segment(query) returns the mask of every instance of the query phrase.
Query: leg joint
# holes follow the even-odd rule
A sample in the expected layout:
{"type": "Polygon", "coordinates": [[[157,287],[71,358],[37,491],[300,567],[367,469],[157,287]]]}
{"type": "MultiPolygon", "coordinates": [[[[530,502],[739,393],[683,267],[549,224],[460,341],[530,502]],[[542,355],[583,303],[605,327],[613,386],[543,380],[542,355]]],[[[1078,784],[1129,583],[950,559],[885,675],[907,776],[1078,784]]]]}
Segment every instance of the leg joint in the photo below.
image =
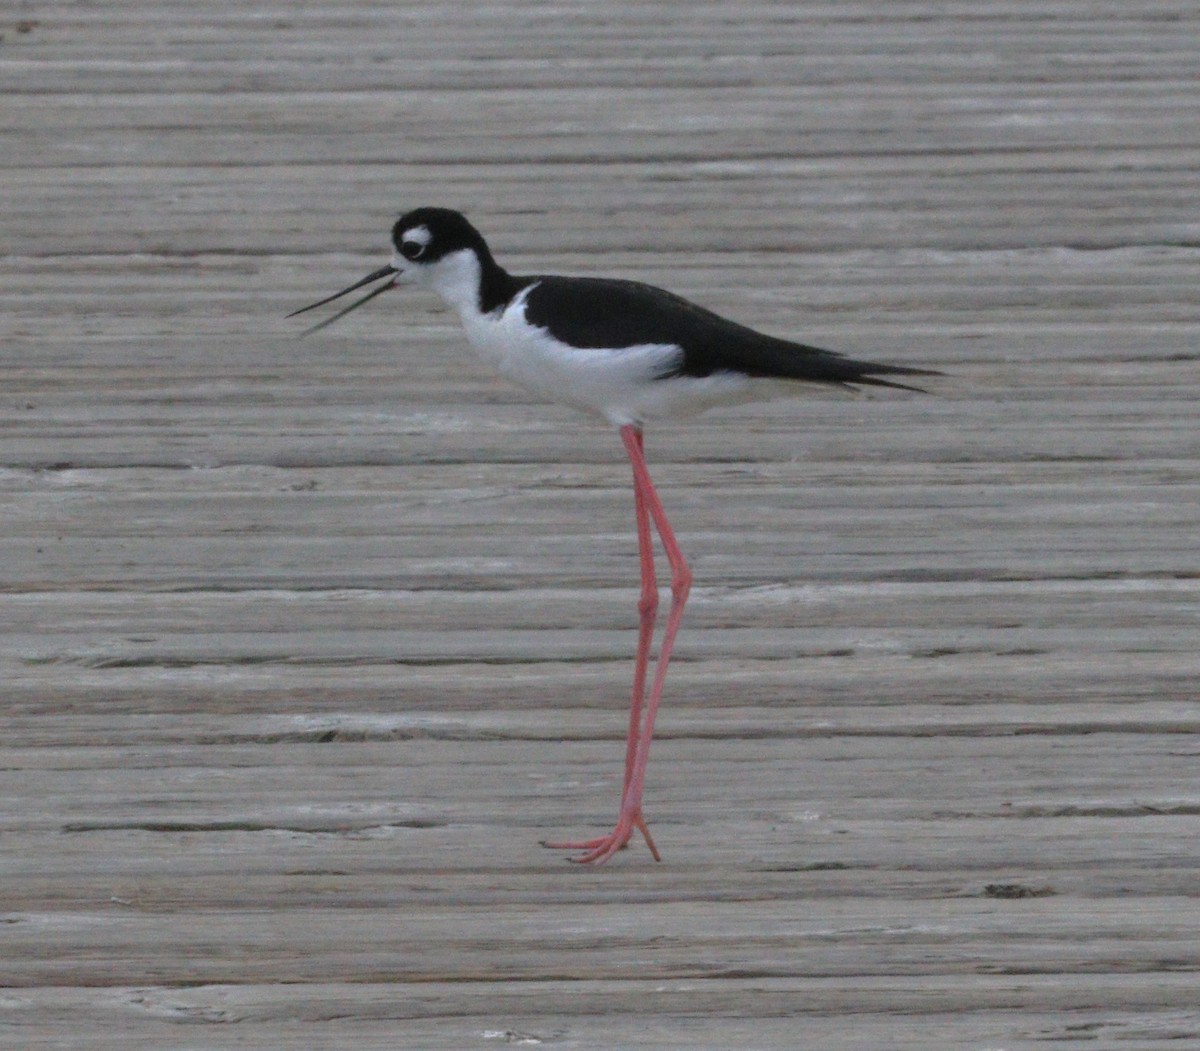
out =
{"type": "Polygon", "coordinates": [[[693,578],[692,571],[686,563],[681,563],[678,567],[674,568],[671,587],[673,598],[677,601],[683,601],[689,593],[693,578]]]}

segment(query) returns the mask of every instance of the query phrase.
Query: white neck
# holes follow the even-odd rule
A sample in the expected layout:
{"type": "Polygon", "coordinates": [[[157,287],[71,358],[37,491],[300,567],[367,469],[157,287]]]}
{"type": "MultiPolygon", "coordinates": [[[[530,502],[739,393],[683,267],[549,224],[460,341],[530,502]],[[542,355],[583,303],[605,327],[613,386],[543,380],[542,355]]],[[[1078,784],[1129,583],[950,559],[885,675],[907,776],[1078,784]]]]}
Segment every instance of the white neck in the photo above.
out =
{"type": "Polygon", "coordinates": [[[462,315],[478,313],[482,270],[478,256],[472,249],[460,249],[445,256],[436,263],[429,277],[429,285],[442,299],[449,306],[462,315]]]}

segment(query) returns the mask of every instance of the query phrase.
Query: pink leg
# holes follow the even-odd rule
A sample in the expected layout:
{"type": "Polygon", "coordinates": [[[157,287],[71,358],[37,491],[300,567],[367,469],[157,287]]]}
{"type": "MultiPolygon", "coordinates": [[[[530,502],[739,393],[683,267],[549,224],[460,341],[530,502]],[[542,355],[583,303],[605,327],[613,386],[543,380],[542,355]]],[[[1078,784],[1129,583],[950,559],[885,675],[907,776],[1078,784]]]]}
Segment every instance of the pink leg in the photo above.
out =
{"type": "Polygon", "coordinates": [[[552,845],[586,852],[575,861],[602,863],[627,844],[634,828],[642,832],[655,860],[661,860],[642,814],[642,800],[649,749],[668,666],[692,579],[692,574],[680,550],[646,466],[641,429],[627,424],[620,432],[633,468],[642,576],[639,640],[627,746],[625,775],[619,816],[615,828],[606,836],[584,842],[552,845]],[[672,602],[649,696],[645,703],[644,727],[642,715],[647,666],[657,605],[657,594],[650,529],[651,519],[659,532],[672,572],[672,602]]]}
{"type": "MultiPolygon", "coordinates": [[[[634,495],[641,570],[641,593],[638,605],[640,623],[630,710],[622,799],[627,795],[633,776],[645,702],[647,670],[658,606],[658,591],[654,564],[650,516],[646,500],[635,473],[634,495]]],[[[548,848],[591,851],[610,843],[610,835],[581,841],[543,842],[548,848]]],[[[634,823],[643,833],[656,860],[661,860],[643,820],[634,823]]],[[[633,438],[640,453],[643,446],[643,436],[640,430],[633,429],[633,438]]]]}
{"type": "MultiPolygon", "coordinates": [[[[644,706],[647,669],[658,605],[658,593],[654,562],[649,513],[644,495],[635,480],[634,492],[641,575],[641,591],[638,607],[640,621],[626,750],[623,795],[627,792],[632,777],[644,706]]],[[[635,429],[633,435],[640,453],[643,443],[643,432],[635,429]]]]}
{"type": "MultiPolygon", "coordinates": [[[[647,668],[659,601],[654,562],[650,519],[644,495],[635,483],[635,506],[640,560],[641,592],[639,600],[639,634],[631,706],[630,730],[628,735],[623,793],[628,790],[632,774],[640,728],[642,710],[644,705],[647,668]]],[[[643,435],[639,429],[634,432],[639,453],[642,449],[643,435]]]]}

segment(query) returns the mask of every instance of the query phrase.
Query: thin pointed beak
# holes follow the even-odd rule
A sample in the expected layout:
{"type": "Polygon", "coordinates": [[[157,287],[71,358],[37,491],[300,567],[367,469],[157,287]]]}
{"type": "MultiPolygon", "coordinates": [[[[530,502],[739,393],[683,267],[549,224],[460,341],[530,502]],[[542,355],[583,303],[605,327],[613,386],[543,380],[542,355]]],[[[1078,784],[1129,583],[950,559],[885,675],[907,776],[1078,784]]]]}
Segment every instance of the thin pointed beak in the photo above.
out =
{"type": "MultiPolygon", "coordinates": [[[[329,303],[368,284],[398,274],[397,268],[387,265],[377,270],[339,292],[285,315],[289,318],[329,303]]],[[[373,290],[326,320],[305,330],[305,335],[327,326],[368,301],[375,296],[393,287],[396,282],[391,280],[373,290]]]]}

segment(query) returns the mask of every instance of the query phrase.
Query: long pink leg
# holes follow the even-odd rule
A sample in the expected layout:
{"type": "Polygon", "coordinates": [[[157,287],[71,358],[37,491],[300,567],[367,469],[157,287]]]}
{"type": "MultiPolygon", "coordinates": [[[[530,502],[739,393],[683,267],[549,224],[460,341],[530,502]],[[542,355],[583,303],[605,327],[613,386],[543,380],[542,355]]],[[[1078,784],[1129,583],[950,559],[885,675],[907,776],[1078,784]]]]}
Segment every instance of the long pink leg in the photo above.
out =
{"type": "MultiPolygon", "coordinates": [[[[638,605],[639,615],[639,633],[633,685],[623,787],[623,798],[630,785],[640,732],[642,711],[644,706],[647,669],[659,601],[654,562],[650,518],[645,497],[637,483],[635,474],[634,495],[640,560],[641,592],[638,605]]],[[[643,448],[643,435],[641,429],[632,429],[639,454],[643,448]]]]}
{"type": "MultiPolygon", "coordinates": [[[[583,863],[594,862],[603,863],[626,844],[635,827],[642,832],[656,860],[659,856],[642,815],[642,801],[646,770],[654,726],[668,667],[692,580],[692,574],[680,549],[646,466],[640,429],[628,424],[620,432],[633,468],[635,499],[639,497],[659,533],[672,573],[672,601],[649,695],[645,705],[645,718],[635,739],[634,724],[643,722],[631,716],[631,730],[627,746],[627,768],[618,821],[610,835],[583,845],[587,852],[574,860],[583,863]],[[633,755],[632,768],[628,763],[629,753],[633,755]]],[[[646,637],[644,613],[643,627],[639,637],[639,666],[643,687],[645,679],[644,656],[648,656],[649,641],[646,637]]],[[[643,583],[643,599],[638,608],[648,607],[646,584],[647,544],[642,547],[643,583]]],[[[639,540],[643,537],[639,519],[639,540]]],[[[652,554],[649,559],[652,580],[652,554]]]]}
{"type": "MultiPolygon", "coordinates": [[[[645,701],[647,670],[658,606],[658,593],[653,554],[650,513],[635,471],[634,491],[641,574],[641,592],[638,606],[640,622],[628,727],[622,800],[626,797],[633,777],[645,701]]],[[[605,836],[587,840],[543,842],[547,848],[591,851],[608,844],[611,837],[605,836]]],[[[642,832],[655,859],[662,860],[641,815],[634,823],[642,832]]],[[[631,428],[638,452],[643,453],[643,435],[640,429],[631,428]]]]}

